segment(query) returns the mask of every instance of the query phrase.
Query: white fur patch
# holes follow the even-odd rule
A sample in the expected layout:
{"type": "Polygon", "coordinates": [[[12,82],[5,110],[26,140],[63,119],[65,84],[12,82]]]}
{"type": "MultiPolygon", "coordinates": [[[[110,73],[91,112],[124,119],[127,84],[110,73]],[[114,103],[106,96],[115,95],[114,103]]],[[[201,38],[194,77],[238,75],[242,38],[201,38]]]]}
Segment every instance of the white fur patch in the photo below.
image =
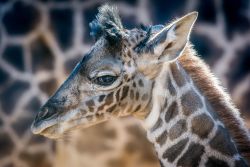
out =
{"type": "Polygon", "coordinates": [[[130,66],[125,65],[124,68],[127,72],[127,73],[131,74],[135,72],[136,70],[134,66],[128,67],[130,66]]]}
{"type": "Polygon", "coordinates": [[[152,109],[149,114],[144,121],[144,127],[147,129],[151,129],[156,123],[159,118],[161,110],[162,103],[165,101],[166,96],[163,84],[164,84],[163,79],[165,79],[165,68],[163,68],[160,74],[156,79],[156,81],[153,89],[152,96],[153,96],[152,99],[153,106],[152,109]]]}
{"type": "Polygon", "coordinates": [[[172,25],[168,31],[167,36],[167,40],[172,41],[176,39],[175,28],[176,27],[174,24],[173,27],[172,25]]]}
{"type": "MultiPolygon", "coordinates": [[[[150,129],[154,126],[158,119],[160,115],[160,106],[159,104],[155,104],[157,102],[154,102],[154,103],[152,110],[149,114],[148,116],[144,121],[144,125],[146,129],[150,129]]],[[[156,101],[157,100],[152,100],[155,101],[156,101]]]]}
{"type": "Polygon", "coordinates": [[[155,55],[160,56],[163,52],[165,48],[165,42],[163,43],[161,43],[157,45],[154,49],[154,51],[155,55]]]}
{"type": "MultiPolygon", "coordinates": [[[[167,45],[170,41],[174,41],[176,39],[176,35],[174,29],[175,31],[175,25],[171,26],[167,33],[167,38],[166,36],[165,42],[158,44],[154,49],[154,53],[159,56],[160,55],[162,54],[166,47],[166,43],[167,45]]],[[[161,30],[161,32],[159,34],[163,32],[161,30]]],[[[165,31],[164,29],[163,31],[165,31]]]]}

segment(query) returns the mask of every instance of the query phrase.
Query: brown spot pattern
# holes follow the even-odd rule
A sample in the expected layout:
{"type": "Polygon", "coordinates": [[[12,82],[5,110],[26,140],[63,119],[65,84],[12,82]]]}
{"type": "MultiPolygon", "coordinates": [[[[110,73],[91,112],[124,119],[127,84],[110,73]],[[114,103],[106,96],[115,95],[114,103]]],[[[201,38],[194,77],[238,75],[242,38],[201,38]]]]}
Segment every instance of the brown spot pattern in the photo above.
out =
{"type": "Polygon", "coordinates": [[[134,98],[134,92],[132,88],[130,91],[130,97],[132,101],[134,98]]]}
{"type": "Polygon", "coordinates": [[[237,153],[237,151],[234,145],[231,141],[230,139],[231,139],[227,131],[227,130],[220,126],[219,126],[215,136],[214,137],[209,143],[212,148],[222,153],[227,155],[232,156],[236,153],[237,153]]]}
{"type": "Polygon", "coordinates": [[[205,165],[207,167],[229,167],[227,163],[214,157],[209,157],[208,160],[205,165]]]}
{"type": "Polygon", "coordinates": [[[184,86],[186,81],[185,78],[185,74],[182,73],[178,68],[176,63],[172,63],[170,66],[173,77],[173,78],[178,86],[180,87],[184,86]]]}
{"type": "Polygon", "coordinates": [[[191,128],[193,133],[197,134],[199,137],[203,139],[207,137],[211,131],[214,125],[213,121],[210,117],[205,114],[200,114],[202,115],[199,115],[193,118],[193,120],[191,122],[192,126],[191,128]]]}
{"type": "Polygon", "coordinates": [[[166,50],[172,47],[173,46],[173,42],[169,42],[165,48],[165,50],[166,50]]]}
{"type": "Polygon", "coordinates": [[[136,100],[139,100],[139,92],[136,92],[136,100]]]}
{"type": "Polygon", "coordinates": [[[168,104],[168,101],[166,97],[165,100],[162,110],[163,109],[164,111],[167,106],[168,104]]]}
{"type": "Polygon", "coordinates": [[[176,95],[176,91],[173,85],[169,76],[170,75],[167,75],[166,88],[168,90],[172,96],[176,95]]]}
{"type": "Polygon", "coordinates": [[[202,102],[198,95],[198,94],[195,93],[194,90],[189,90],[188,92],[181,97],[181,105],[182,103],[183,111],[184,115],[188,116],[189,115],[196,111],[198,109],[202,107],[202,102]]]}
{"type": "Polygon", "coordinates": [[[170,128],[169,132],[169,136],[170,140],[173,140],[179,137],[180,135],[181,137],[181,134],[185,132],[187,129],[186,121],[183,119],[181,120],[180,120],[174,125],[170,128]]]}
{"type": "Polygon", "coordinates": [[[148,99],[149,97],[147,93],[143,95],[141,99],[144,101],[148,99]]]}
{"type": "Polygon", "coordinates": [[[81,116],[82,115],[86,115],[87,113],[87,111],[83,109],[80,109],[81,116]]]}
{"type": "Polygon", "coordinates": [[[89,122],[93,120],[93,116],[87,116],[86,118],[89,122]]]}
{"type": "Polygon", "coordinates": [[[141,109],[141,105],[139,105],[135,108],[134,112],[136,112],[140,110],[141,109]]]}
{"type": "Polygon", "coordinates": [[[99,96],[99,97],[98,101],[101,102],[104,100],[105,96],[106,95],[103,95],[99,96]]]}
{"type": "Polygon", "coordinates": [[[168,135],[168,133],[166,129],[163,133],[156,138],[156,142],[161,146],[166,142],[168,135]]]}
{"type": "Polygon", "coordinates": [[[187,138],[180,140],[178,143],[172,146],[166,150],[163,154],[163,158],[165,159],[167,158],[169,162],[173,162],[177,157],[180,153],[181,155],[181,153],[185,147],[189,139],[187,138]]]}
{"type": "Polygon", "coordinates": [[[136,87],[136,83],[134,81],[133,83],[133,87],[136,87]]]}
{"type": "Polygon", "coordinates": [[[131,61],[129,61],[128,64],[129,67],[131,67],[131,61]]]}
{"type": "Polygon", "coordinates": [[[241,159],[236,161],[235,163],[235,167],[248,167],[249,166],[246,161],[242,158],[241,159]]]}
{"type": "Polygon", "coordinates": [[[125,74],[124,76],[124,80],[127,81],[128,77],[128,74],[125,74]]]}
{"type": "Polygon", "coordinates": [[[100,113],[96,115],[96,118],[100,120],[102,120],[104,117],[104,113],[100,113]]]}
{"type": "Polygon", "coordinates": [[[150,131],[152,132],[153,131],[157,129],[162,126],[163,122],[161,118],[160,117],[150,131]]]}
{"type": "Polygon", "coordinates": [[[165,115],[165,120],[167,124],[171,119],[172,119],[178,114],[178,110],[177,103],[174,101],[170,106],[167,111],[165,115]]]}
{"type": "Polygon", "coordinates": [[[129,87],[128,86],[124,86],[122,92],[121,100],[123,100],[126,96],[127,98],[129,87]]]}
{"type": "Polygon", "coordinates": [[[112,113],[116,107],[116,104],[112,106],[106,110],[107,112],[112,113]]]}
{"type": "Polygon", "coordinates": [[[140,87],[143,87],[144,85],[142,80],[140,79],[138,83],[140,87]]]}
{"type": "Polygon", "coordinates": [[[119,88],[115,95],[116,97],[116,101],[119,101],[120,90],[119,88]]]}
{"type": "Polygon", "coordinates": [[[97,110],[100,111],[102,111],[106,105],[105,103],[103,104],[100,106],[99,106],[97,110]]]}
{"type": "Polygon", "coordinates": [[[94,112],[94,108],[90,106],[88,107],[89,111],[90,112],[94,112]]]}
{"type": "Polygon", "coordinates": [[[113,101],[113,92],[112,92],[108,94],[105,100],[105,105],[110,105],[113,101]]]}
{"type": "Polygon", "coordinates": [[[204,152],[204,146],[201,145],[197,143],[192,142],[189,146],[188,149],[178,161],[177,164],[177,166],[194,167],[198,166],[201,159],[201,157],[204,152]]]}
{"type": "Polygon", "coordinates": [[[93,100],[90,100],[86,102],[86,105],[89,107],[93,107],[95,104],[93,100]]]}

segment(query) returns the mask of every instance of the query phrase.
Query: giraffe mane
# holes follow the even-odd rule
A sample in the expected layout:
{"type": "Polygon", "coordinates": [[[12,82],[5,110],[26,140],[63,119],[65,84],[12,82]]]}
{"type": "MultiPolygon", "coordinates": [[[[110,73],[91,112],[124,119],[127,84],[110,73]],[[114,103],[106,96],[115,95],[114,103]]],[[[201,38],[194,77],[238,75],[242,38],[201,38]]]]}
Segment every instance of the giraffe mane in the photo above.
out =
{"type": "Polygon", "coordinates": [[[182,66],[191,77],[196,85],[200,90],[207,98],[211,105],[226,127],[236,143],[237,147],[242,155],[250,164],[250,143],[249,134],[246,128],[238,110],[232,102],[232,100],[228,94],[221,85],[219,81],[215,78],[208,66],[200,59],[192,48],[192,44],[188,44],[182,55],[178,60],[182,66]]]}
{"type": "Polygon", "coordinates": [[[121,30],[123,30],[123,27],[119,15],[117,7],[107,4],[106,4],[102,6],[97,10],[99,11],[94,20],[90,23],[89,24],[91,31],[90,30],[90,35],[94,37],[96,40],[100,38],[102,36],[106,37],[109,41],[117,41],[121,36],[121,30]]]}

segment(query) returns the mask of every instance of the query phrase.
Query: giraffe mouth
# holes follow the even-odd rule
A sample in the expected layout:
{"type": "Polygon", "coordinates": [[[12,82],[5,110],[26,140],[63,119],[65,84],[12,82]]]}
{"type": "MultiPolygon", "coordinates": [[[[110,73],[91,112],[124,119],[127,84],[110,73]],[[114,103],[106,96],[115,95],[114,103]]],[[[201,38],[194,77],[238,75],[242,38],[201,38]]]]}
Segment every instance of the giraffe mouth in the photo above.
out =
{"type": "Polygon", "coordinates": [[[37,135],[41,135],[48,138],[53,139],[55,139],[62,138],[66,132],[70,131],[73,127],[66,126],[64,126],[68,124],[68,122],[59,122],[51,123],[48,121],[49,122],[45,122],[39,126],[35,126],[34,123],[32,124],[31,129],[32,133],[37,135]]]}
{"type": "Polygon", "coordinates": [[[63,135],[64,134],[58,133],[58,129],[57,131],[59,125],[58,124],[54,124],[56,125],[53,125],[49,127],[46,128],[39,133],[41,135],[48,138],[53,139],[57,139],[62,137],[63,135]]]}
{"type": "Polygon", "coordinates": [[[61,112],[57,111],[56,114],[54,114],[51,116],[47,118],[43,119],[43,115],[37,115],[31,126],[31,130],[33,134],[37,134],[42,135],[49,138],[57,138],[57,136],[61,136],[65,131],[64,123],[65,124],[76,117],[77,117],[78,111],[79,110],[71,110],[73,111],[61,112]]]}
{"type": "Polygon", "coordinates": [[[51,119],[49,120],[45,120],[38,122],[34,121],[31,126],[31,130],[33,134],[38,134],[43,135],[43,133],[47,131],[48,132],[52,131],[48,129],[55,129],[58,124],[55,119],[51,119]]]}
{"type": "Polygon", "coordinates": [[[89,115],[81,117],[77,117],[69,119],[66,121],[64,121],[60,120],[60,117],[48,120],[45,120],[39,124],[38,124],[35,122],[33,122],[31,126],[31,130],[33,134],[38,134],[46,137],[52,139],[56,139],[61,138],[63,137],[65,133],[78,129],[81,129],[89,127],[95,124],[97,123],[95,122],[102,122],[106,120],[105,118],[98,119],[98,115],[100,118],[100,115],[93,114],[95,115],[89,115]]]}

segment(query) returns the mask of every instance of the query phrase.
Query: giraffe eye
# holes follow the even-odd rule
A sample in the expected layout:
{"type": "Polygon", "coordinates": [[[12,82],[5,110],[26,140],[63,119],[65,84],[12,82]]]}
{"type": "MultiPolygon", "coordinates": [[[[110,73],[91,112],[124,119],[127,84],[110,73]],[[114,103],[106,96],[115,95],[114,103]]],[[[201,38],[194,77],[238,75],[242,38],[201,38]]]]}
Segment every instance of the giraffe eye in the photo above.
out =
{"type": "Polygon", "coordinates": [[[108,86],[114,83],[118,77],[117,76],[105,75],[103,76],[101,76],[94,79],[94,83],[102,86],[108,86]]]}

